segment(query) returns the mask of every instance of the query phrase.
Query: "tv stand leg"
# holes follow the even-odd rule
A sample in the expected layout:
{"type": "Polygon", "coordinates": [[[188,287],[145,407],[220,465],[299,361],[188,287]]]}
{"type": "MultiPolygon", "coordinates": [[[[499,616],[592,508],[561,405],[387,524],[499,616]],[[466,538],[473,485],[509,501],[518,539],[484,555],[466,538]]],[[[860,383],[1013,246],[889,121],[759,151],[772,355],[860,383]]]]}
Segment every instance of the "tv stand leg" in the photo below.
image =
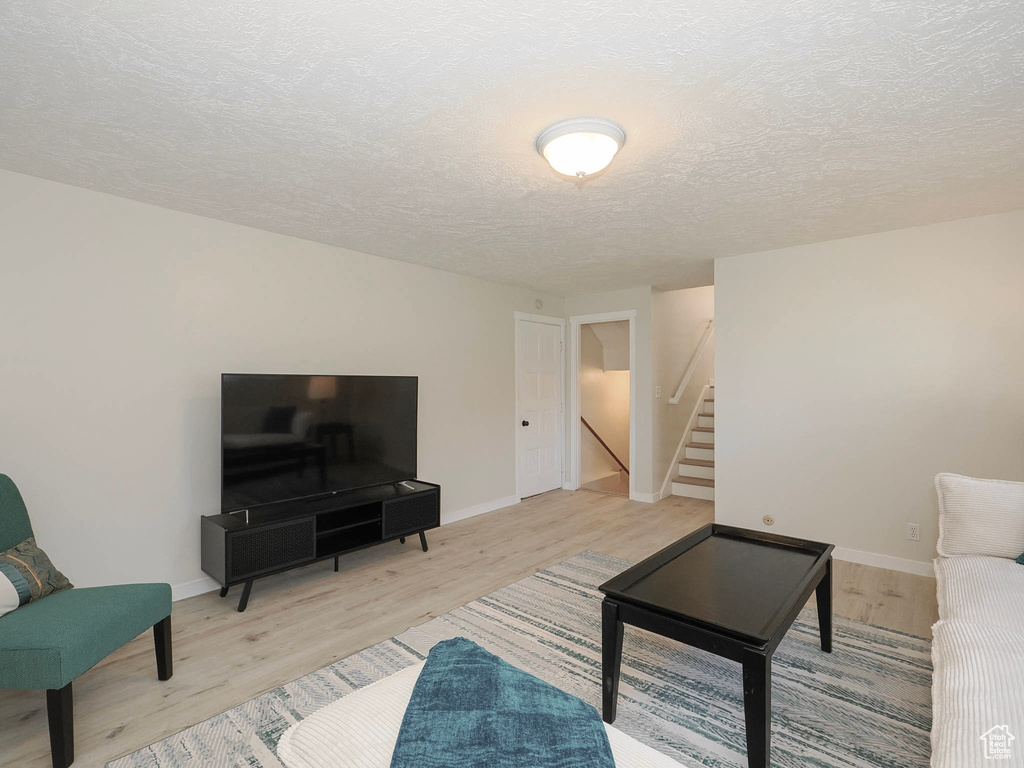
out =
{"type": "Polygon", "coordinates": [[[405,537],[400,537],[400,539],[399,539],[401,544],[404,544],[406,540],[405,537]]]}
{"type": "Polygon", "coordinates": [[[244,612],[247,606],[253,583],[250,579],[249,581],[245,582],[242,594],[237,608],[238,612],[244,612]]]}
{"type": "Polygon", "coordinates": [[[220,588],[219,596],[222,598],[226,596],[228,593],[229,588],[225,586],[220,588]]]}
{"type": "Polygon", "coordinates": [[[338,573],[339,569],[339,557],[336,556],[334,559],[334,572],[338,573]]]}
{"type": "Polygon", "coordinates": [[[428,547],[424,531],[419,531],[419,537],[423,553],[428,551],[428,547]]]}

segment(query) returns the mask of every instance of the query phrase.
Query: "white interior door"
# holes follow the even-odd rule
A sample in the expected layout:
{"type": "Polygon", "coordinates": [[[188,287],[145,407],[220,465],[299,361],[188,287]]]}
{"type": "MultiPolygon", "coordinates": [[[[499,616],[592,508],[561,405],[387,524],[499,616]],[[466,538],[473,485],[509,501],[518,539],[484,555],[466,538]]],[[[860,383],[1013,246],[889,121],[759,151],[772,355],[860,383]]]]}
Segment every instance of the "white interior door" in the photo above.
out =
{"type": "Polygon", "coordinates": [[[562,373],[562,344],[563,326],[520,319],[516,321],[517,367],[517,429],[518,495],[523,498],[562,487],[562,402],[563,396],[562,373]]]}

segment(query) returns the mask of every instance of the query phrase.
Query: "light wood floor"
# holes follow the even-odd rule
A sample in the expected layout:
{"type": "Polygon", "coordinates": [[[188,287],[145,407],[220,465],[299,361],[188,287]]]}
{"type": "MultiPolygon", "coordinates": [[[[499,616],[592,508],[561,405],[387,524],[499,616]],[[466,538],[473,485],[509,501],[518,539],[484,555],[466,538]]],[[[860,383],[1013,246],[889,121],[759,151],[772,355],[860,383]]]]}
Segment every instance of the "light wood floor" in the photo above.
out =
{"type": "MultiPolygon", "coordinates": [[[[330,560],[257,582],[247,612],[236,613],[237,588],[223,601],[213,592],[176,603],[173,611],[174,675],[170,682],[157,682],[151,632],[141,636],[75,681],[76,767],[93,768],[221,712],[252,697],[333,662],[586,549],[637,561],[713,519],[713,502],[672,497],[651,505],[595,493],[555,491],[502,510],[455,523],[428,533],[430,552],[422,553],[415,538],[371,548],[341,559],[341,573],[334,574],[330,560]]],[[[937,616],[934,579],[839,562],[834,564],[834,611],[839,614],[926,637],[937,616]]],[[[0,767],[46,768],[50,763],[43,691],[0,691],[0,767]]]]}
{"type": "Polygon", "coordinates": [[[618,495],[628,497],[629,495],[629,475],[621,470],[618,472],[581,485],[581,490],[618,495]]]}

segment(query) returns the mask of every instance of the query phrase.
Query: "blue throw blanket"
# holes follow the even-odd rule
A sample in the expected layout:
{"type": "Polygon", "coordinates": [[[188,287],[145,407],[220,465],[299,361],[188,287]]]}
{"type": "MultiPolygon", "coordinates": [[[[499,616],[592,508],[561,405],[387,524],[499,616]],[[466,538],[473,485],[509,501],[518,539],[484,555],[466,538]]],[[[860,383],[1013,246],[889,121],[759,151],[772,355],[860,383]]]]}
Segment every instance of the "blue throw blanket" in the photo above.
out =
{"type": "Polygon", "coordinates": [[[430,652],[406,710],[390,768],[615,768],[605,728],[595,707],[511,665],[463,637],[439,642],[430,652]]]}

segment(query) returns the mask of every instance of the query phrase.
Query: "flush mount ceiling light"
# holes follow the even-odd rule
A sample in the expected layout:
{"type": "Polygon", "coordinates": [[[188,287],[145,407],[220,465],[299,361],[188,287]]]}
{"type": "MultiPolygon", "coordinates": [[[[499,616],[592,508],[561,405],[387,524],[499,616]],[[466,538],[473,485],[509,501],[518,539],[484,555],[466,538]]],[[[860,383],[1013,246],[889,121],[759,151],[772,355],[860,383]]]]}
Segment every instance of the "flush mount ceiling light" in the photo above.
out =
{"type": "Polygon", "coordinates": [[[561,121],[550,126],[539,134],[536,141],[537,150],[550,164],[555,171],[566,176],[575,176],[581,179],[605,168],[625,143],[626,135],[622,127],[611,121],[599,118],[576,118],[561,121]]]}

